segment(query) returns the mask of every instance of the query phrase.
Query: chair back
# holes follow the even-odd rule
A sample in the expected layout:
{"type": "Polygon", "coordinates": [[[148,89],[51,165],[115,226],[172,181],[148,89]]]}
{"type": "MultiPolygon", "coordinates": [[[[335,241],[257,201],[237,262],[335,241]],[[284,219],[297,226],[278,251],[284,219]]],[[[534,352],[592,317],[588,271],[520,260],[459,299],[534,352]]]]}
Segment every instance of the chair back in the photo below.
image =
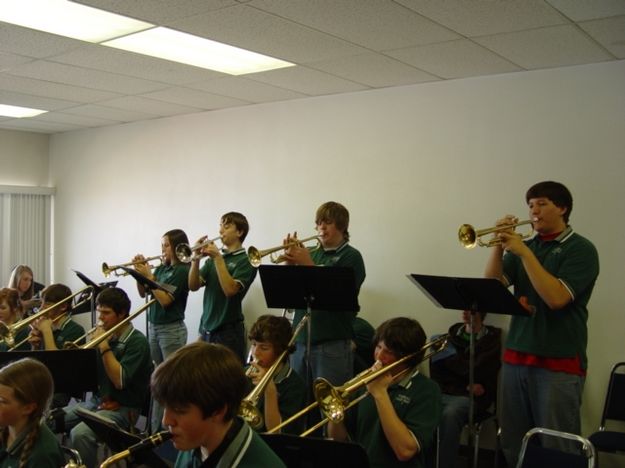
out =
{"type": "Polygon", "coordinates": [[[596,454],[594,446],[589,440],[578,435],[542,428],[534,428],[527,432],[523,439],[518,461],[516,468],[551,468],[556,467],[579,468],[596,468],[596,454]],[[579,442],[580,446],[580,453],[571,453],[552,448],[542,447],[537,440],[539,435],[571,440],[579,442]]]}
{"type": "Polygon", "coordinates": [[[610,378],[600,426],[600,430],[604,430],[607,419],[614,420],[625,421],[625,362],[619,362],[613,366],[610,376],[610,378]]]}

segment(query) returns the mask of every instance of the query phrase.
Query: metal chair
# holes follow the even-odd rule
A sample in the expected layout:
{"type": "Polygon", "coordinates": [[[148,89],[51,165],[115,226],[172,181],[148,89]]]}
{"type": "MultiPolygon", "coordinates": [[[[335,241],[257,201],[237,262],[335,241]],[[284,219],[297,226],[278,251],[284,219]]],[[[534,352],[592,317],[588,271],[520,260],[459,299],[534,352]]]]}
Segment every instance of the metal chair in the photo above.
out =
{"type": "Polygon", "coordinates": [[[587,439],[578,435],[549,429],[536,427],[528,431],[523,439],[516,468],[552,468],[556,467],[579,468],[596,468],[596,453],[593,444],[587,439]],[[572,453],[566,452],[556,449],[544,447],[536,442],[537,436],[551,437],[572,440],[580,443],[580,453],[572,453]]]}
{"type": "Polygon", "coordinates": [[[61,444],[61,448],[64,454],[66,464],[64,468],[85,468],[84,463],[83,465],[82,459],[78,451],[72,448],[62,445],[61,444]]]}
{"type": "Polygon", "coordinates": [[[606,430],[606,424],[608,420],[621,421],[625,421],[625,362],[619,362],[613,366],[611,372],[601,420],[599,430],[588,437],[598,451],[608,452],[612,453],[625,452],[625,432],[613,430],[606,430]]]}

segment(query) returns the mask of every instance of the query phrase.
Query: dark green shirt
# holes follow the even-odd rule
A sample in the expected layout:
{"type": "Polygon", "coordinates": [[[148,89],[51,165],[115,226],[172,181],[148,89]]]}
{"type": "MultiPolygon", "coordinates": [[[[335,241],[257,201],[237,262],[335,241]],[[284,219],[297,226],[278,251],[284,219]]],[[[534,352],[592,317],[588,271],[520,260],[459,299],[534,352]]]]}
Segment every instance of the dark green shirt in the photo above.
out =
{"type": "Polygon", "coordinates": [[[111,339],[109,343],[114,355],[121,365],[122,381],[122,389],[116,389],[106,373],[101,356],[98,360],[98,396],[102,398],[107,397],[123,406],[138,409],[142,408],[146,400],[150,378],[153,368],[148,342],[145,336],[130,324],[118,339],[111,339]]]}
{"type": "Polygon", "coordinates": [[[157,301],[148,309],[148,318],[151,323],[160,325],[184,320],[189,290],[188,285],[188,276],[190,265],[183,263],[179,263],[172,265],[160,265],[155,269],[154,274],[157,282],[175,286],[177,290],[173,293],[174,299],[169,306],[165,308],[157,301]]]}
{"type": "Polygon", "coordinates": [[[71,319],[71,317],[67,317],[59,326],[53,330],[53,335],[57,349],[63,349],[64,344],[67,342],[73,342],[82,337],[82,339],[76,344],[81,344],[85,341],[84,337],[85,331],[83,327],[71,319]]]}
{"type": "Polygon", "coordinates": [[[415,371],[397,384],[390,386],[388,392],[393,406],[399,418],[415,436],[422,450],[408,461],[400,462],[396,457],[384,433],[374,400],[369,394],[357,406],[356,441],[366,448],[371,468],[409,467],[426,468],[425,454],[429,453],[434,441],[434,432],[441,419],[442,410],[441,393],[437,383],[415,371]]]}
{"type": "Polygon", "coordinates": [[[200,276],[205,285],[203,300],[203,310],[199,330],[200,334],[205,331],[212,332],[227,324],[244,321],[242,310],[242,302],[257,274],[257,269],[250,264],[245,250],[242,248],[236,251],[224,253],[223,257],[228,271],[235,281],[242,286],[236,295],[227,298],[220,285],[213,259],[207,259],[200,270],[200,276]]]}
{"type": "MultiPolygon", "coordinates": [[[[311,343],[316,344],[327,341],[342,340],[349,340],[353,338],[352,321],[358,311],[329,311],[311,310],[311,343]]],[[[364,261],[359,251],[345,242],[339,248],[331,250],[317,249],[310,254],[315,265],[322,266],[349,267],[354,270],[356,293],[357,298],[366,275],[364,261]]],[[[295,310],[293,326],[297,326],[305,314],[306,310],[295,310]]],[[[295,340],[299,343],[307,343],[307,327],[305,327],[295,340]]]]}
{"type": "Polygon", "coordinates": [[[27,326],[22,328],[17,331],[14,336],[14,342],[12,345],[8,345],[5,340],[0,340],[0,352],[4,352],[21,342],[24,341],[22,344],[14,348],[15,351],[30,351],[31,347],[30,343],[26,339],[29,335],[31,329],[27,326]]]}
{"type": "Polygon", "coordinates": [[[599,270],[598,254],[593,244],[568,228],[554,240],[544,241],[537,236],[525,242],[546,271],[560,280],[570,293],[573,300],[563,308],[558,310],[550,309],[533,287],[519,257],[511,253],[505,253],[503,260],[504,276],[509,285],[514,285],[514,295],[518,298],[525,297],[535,312],[528,316],[512,316],[506,344],[507,348],[544,357],[563,358],[580,357],[583,370],[587,368],[587,324],[588,312],[587,308],[599,270]]]}
{"type": "MultiPolygon", "coordinates": [[[[55,436],[45,424],[40,424],[38,435],[26,463],[26,468],[58,468],[65,466],[64,456],[59,443],[55,436]]],[[[26,437],[33,426],[27,426],[9,448],[5,447],[3,442],[0,442],[0,468],[18,468],[26,437]]]]}
{"type": "MultiPolygon", "coordinates": [[[[234,435],[233,439],[228,442],[226,446],[221,446],[217,448],[215,452],[220,451],[224,451],[215,467],[220,468],[286,468],[286,466],[282,461],[250,426],[240,420],[241,427],[234,435]]],[[[175,468],[198,468],[202,465],[201,450],[198,448],[193,450],[179,452],[176,462],[175,468]]]]}

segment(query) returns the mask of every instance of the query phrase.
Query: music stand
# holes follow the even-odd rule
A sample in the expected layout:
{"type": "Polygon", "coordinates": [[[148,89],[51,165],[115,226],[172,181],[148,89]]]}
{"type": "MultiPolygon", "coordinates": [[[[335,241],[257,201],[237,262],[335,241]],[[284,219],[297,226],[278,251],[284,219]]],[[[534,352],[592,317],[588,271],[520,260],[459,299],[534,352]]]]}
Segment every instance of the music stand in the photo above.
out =
{"type": "Polygon", "coordinates": [[[59,393],[64,393],[77,396],[87,392],[94,391],[98,389],[97,376],[97,349],[75,349],[71,350],[43,351],[45,350],[4,352],[0,352],[0,367],[9,363],[27,357],[33,358],[43,363],[51,372],[54,383],[54,392],[59,393]]]}
{"type": "Polygon", "coordinates": [[[269,434],[261,433],[260,436],[289,468],[310,468],[314,467],[335,468],[342,468],[348,466],[355,466],[361,468],[369,468],[369,463],[366,451],[361,445],[357,444],[313,437],[302,437],[286,434],[269,434]]]}
{"type": "Polygon", "coordinates": [[[147,290],[152,290],[156,289],[161,290],[171,295],[178,289],[174,286],[169,284],[161,283],[152,280],[146,277],[142,274],[135,270],[131,268],[123,266],[118,267],[123,270],[131,276],[147,290]]]}
{"type": "Polygon", "coordinates": [[[311,320],[311,313],[312,309],[331,312],[350,311],[359,311],[359,307],[353,269],[348,267],[309,266],[295,265],[260,265],[259,272],[267,307],[285,309],[306,309],[307,329],[306,357],[305,361],[307,370],[305,379],[307,388],[310,388],[309,373],[309,368],[311,320]]]}
{"type": "Polygon", "coordinates": [[[86,312],[92,312],[92,324],[96,324],[95,309],[95,298],[103,289],[116,286],[117,281],[113,281],[99,284],[95,282],[81,272],[76,270],[72,270],[85,285],[92,287],[92,293],[89,307],[86,303],[78,308],[73,308],[72,313],[74,315],[80,314],[86,312]]]}
{"type": "MultiPolygon", "coordinates": [[[[474,359],[475,348],[473,328],[473,317],[476,312],[482,312],[505,315],[511,315],[528,316],[529,312],[525,310],[514,296],[499,280],[492,278],[466,278],[410,274],[406,276],[437,306],[446,309],[467,310],[471,311],[470,322],[471,331],[469,342],[469,388],[473,389],[474,379],[474,359]]],[[[472,389],[469,394],[469,430],[474,444],[474,399],[472,389]]]]}
{"type": "MultiPolygon", "coordinates": [[[[142,440],[139,436],[130,433],[120,428],[114,421],[95,412],[82,407],[77,407],[75,411],[76,415],[110,448],[112,452],[117,453],[125,450],[142,440]]],[[[168,468],[167,464],[151,450],[146,449],[142,451],[138,451],[128,458],[130,467],[142,465],[148,466],[152,468],[168,468]]]]}

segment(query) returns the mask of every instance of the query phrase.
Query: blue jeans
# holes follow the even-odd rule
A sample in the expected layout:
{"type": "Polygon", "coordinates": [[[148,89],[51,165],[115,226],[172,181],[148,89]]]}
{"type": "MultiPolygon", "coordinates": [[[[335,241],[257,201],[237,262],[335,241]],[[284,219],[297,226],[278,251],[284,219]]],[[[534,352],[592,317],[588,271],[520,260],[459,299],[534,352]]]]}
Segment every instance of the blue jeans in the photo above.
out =
{"type": "Polygon", "coordinates": [[[100,400],[92,398],[91,400],[83,402],[73,406],[65,408],[65,422],[66,428],[72,428],[70,432],[70,438],[72,445],[80,454],[83,462],[87,468],[97,467],[97,454],[98,440],[94,431],[76,415],[75,409],[79,406],[92,411],[97,411],[97,414],[104,417],[113,420],[121,429],[128,430],[130,426],[131,413],[137,414],[138,410],[126,407],[121,407],[117,410],[113,411],[105,410],[96,410],[100,400]]]}
{"type": "Polygon", "coordinates": [[[221,344],[233,350],[240,360],[242,364],[245,364],[246,356],[246,349],[245,328],[243,322],[237,322],[235,323],[229,324],[224,327],[215,331],[210,332],[206,331],[202,331],[199,338],[205,342],[221,344]]]}
{"type": "MultiPolygon", "coordinates": [[[[326,379],[334,385],[340,385],[344,383],[353,376],[353,362],[354,358],[350,340],[335,340],[312,345],[309,360],[310,368],[309,383],[313,383],[316,378],[321,377],[326,379]]],[[[297,343],[296,348],[290,358],[291,367],[304,379],[307,377],[305,356],[306,352],[306,347],[305,343],[297,343]]]]}
{"type": "Polygon", "coordinates": [[[464,427],[468,422],[469,416],[469,408],[470,402],[468,396],[459,396],[442,394],[442,401],[443,409],[441,422],[439,428],[439,468],[453,468],[457,460],[461,434],[464,427]]]}
{"type": "MultiPolygon", "coordinates": [[[[188,335],[187,328],[184,322],[182,320],[165,324],[155,324],[149,322],[148,327],[149,343],[151,356],[156,366],[165,360],[171,354],[186,344],[188,335]]],[[[160,431],[163,413],[163,409],[156,400],[152,400],[152,408],[150,426],[153,433],[160,431]]]]}
{"type": "MultiPolygon", "coordinates": [[[[580,435],[581,428],[580,407],[585,378],[580,376],[534,367],[508,364],[504,362],[502,376],[502,395],[501,410],[502,449],[509,466],[516,466],[522,439],[526,432],[533,427],[541,427],[580,435]]],[[[577,444],[573,441],[549,437],[542,441],[543,446],[570,452],[574,452],[577,444]]]]}

